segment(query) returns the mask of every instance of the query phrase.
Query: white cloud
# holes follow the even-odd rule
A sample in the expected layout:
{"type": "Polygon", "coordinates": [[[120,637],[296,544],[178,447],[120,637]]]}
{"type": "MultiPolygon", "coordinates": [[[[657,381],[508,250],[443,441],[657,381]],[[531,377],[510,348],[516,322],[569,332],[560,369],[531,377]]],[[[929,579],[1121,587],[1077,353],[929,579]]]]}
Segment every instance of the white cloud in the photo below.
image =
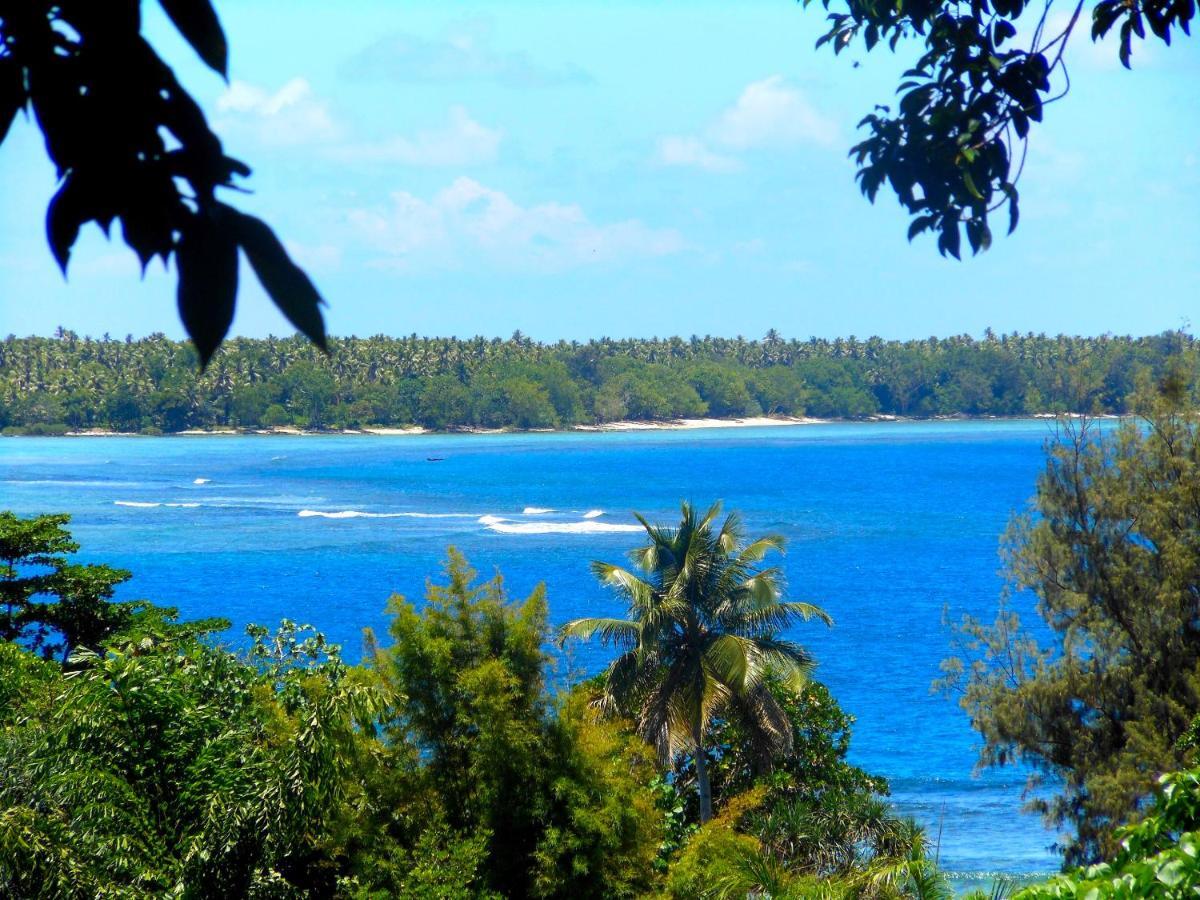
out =
{"type": "Polygon", "coordinates": [[[398,136],[383,141],[350,144],[337,148],[335,156],[348,162],[388,162],[418,166],[468,166],[491,162],[496,158],[503,134],[500,130],[489,128],[472,119],[464,107],[455,106],[450,109],[447,122],[443,127],[418,131],[414,138],[398,136]]]}
{"type": "Polygon", "coordinates": [[[775,75],[749,85],[743,91],[734,105],[721,114],[710,130],[712,140],[720,146],[740,150],[812,143],[828,145],[836,141],[838,133],[836,124],[816,110],[800,90],[787,85],[781,76],[775,75]]]}
{"type": "Polygon", "coordinates": [[[658,144],[656,158],[663,165],[688,166],[716,172],[737,170],[742,164],[732,153],[762,149],[785,148],[808,144],[827,146],[837,143],[839,131],[835,121],[820,112],[801,90],[786,83],[782,76],[774,75],[748,85],[731,106],[718,115],[705,131],[703,136],[673,136],[662,138],[658,144]]]}
{"type": "Polygon", "coordinates": [[[668,255],[684,250],[684,239],[673,229],[654,229],[637,220],[601,224],[590,221],[579,205],[550,202],[525,207],[503,192],[489,188],[473,179],[462,176],[427,201],[403,191],[392,194],[390,208],[353,211],[348,218],[364,240],[382,254],[381,263],[398,268],[454,267],[471,257],[481,257],[503,268],[554,270],[668,255]]]}
{"type": "Polygon", "coordinates": [[[335,123],[326,103],[315,97],[307,80],[303,78],[294,78],[274,92],[244,82],[234,81],[217,100],[217,127],[222,130],[241,130],[250,132],[255,139],[264,144],[282,146],[328,142],[338,138],[341,130],[335,123]]]}
{"type": "Polygon", "coordinates": [[[294,78],[275,92],[237,80],[217,100],[217,128],[228,133],[241,133],[266,146],[314,145],[328,157],[342,162],[367,163],[374,162],[418,166],[470,166],[494,161],[504,133],[475,121],[464,107],[456,105],[449,109],[446,122],[438,127],[418,130],[414,136],[396,135],[374,141],[356,140],[330,111],[328,103],[314,94],[309,83],[304,78],[294,78]]]}
{"type": "Polygon", "coordinates": [[[670,136],[659,139],[657,157],[663,165],[674,166],[691,166],[709,171],[720,172],[734,171],[742,167],[740,162],[734,158],[717,153],[709,149],[700,138],[692,136],[670,136]]]}

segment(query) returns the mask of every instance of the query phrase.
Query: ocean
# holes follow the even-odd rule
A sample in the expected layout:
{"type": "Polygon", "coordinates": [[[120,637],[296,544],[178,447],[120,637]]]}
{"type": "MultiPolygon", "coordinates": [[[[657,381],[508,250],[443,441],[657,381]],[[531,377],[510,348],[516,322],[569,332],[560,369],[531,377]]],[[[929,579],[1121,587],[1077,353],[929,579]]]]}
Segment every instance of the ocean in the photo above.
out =
{"type": "MultiPolygon", "coordinates": [[[[419,601],[427,578],[438,576],[447,545],[458,547],[484,577],[501,570],[514,597],[545,581],[552,622],[622,612],[615,598],[592,579],[590,560],[620,561],[640,541],[633,510],[657,522],[672,522],[684,497],[703,507],[718,499],[743,515],[749,535],[778,531],[789,541],[785,567],[789,596],[818,603],[836,619],[834,628],[808,623],[794,633],[819,659],[818,674],[855,721],[852,761],[890,779],[894,804],[928,825],[942,865],[968,884],[1000,873],[1031,874],[1057,870],[1053,833],[1020,809],[1025,774],[1016,769],[974,773],[978,739],[954,701],[929,689],[952,648],[953,632],[943,623],[969,613],[991,620],[1004,583],[998,542],[1012,514],[1027,507],[1054,425],[1041,420],[842,424],[674,431],[404,436],[245,436],[14,438],[0,440],[0,508],[22,513],[69,512],[83,561],[106,562],[135,572],[118,596],[178,606],[185,618],[220,614],[234,621],[233,642],[248,622],[275,625],[282,617],[313,624],[358,659],[363,626],[386,635],[385,601],[395,592],[419,601]]],[[[577,645],[558,670],[599,670],[610,656],[599,645],[577,645]]],[[[1033,598],[1018,594],[1015,607],[1031,620],[1033,598]]]]}

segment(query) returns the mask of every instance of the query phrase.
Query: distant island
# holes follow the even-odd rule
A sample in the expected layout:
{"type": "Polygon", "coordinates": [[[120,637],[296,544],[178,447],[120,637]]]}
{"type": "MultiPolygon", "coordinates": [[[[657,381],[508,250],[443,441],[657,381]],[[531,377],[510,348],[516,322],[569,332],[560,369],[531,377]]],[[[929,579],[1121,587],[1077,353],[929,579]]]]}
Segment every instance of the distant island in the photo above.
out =
{"type": "Polygon", "coordinates": [[[201,374],[193,346],[158,334],[139,339],[90,338],[60,328],[53,338],[11,336],[0,343],[0,428],[6,434],[63,434],[93,430],[155,434],[207,430],[479,430],[715,424],[715,420],[744,420],[749,423],[881,417],[1018,416],[1065,412],[1123,415],[1139,385],[1157,382],[1174,370],[1191,380],[1200,368],[1195,339],[1182,331],[1143,337],[1116,336],[1080,337],[986,333],[982,340],[966,336],[905,341],[865,338],[786,340],[773,331],[760,340],[708,337],[536,342],[518,332],[510,338],[332,337],[328,357],[302,338],[230,339],[201,374]]]}

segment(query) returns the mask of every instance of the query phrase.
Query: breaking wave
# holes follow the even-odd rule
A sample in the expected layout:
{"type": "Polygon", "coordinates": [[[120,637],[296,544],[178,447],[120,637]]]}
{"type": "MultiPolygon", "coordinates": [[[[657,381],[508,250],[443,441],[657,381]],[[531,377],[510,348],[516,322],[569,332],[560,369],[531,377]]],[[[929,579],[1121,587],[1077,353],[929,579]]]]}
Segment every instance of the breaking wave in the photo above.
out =
{"type": "Polygon", "coordinates": [[[197,485],[201,485],[209,483],[212,479],[206,478],[198,477],[193,480],[193,484],[197,485]]]}
{"type": "Polygon", "coordinates": [[[582,518],[587,519],[594,519],[600,517],[604,515],[604,511],[599,509],[593,509],[583,514],[582,518]]]}
{"type": "Polygon", "coordinates": [[[555,510],[551,508],[534,507],[525,507],[523,511],[523,515],[540,515],[554,512],[555,510]]]}
{"type": "Polygon", "coordinates": [[[430,519],[463,518],[476,518],[476,513],[442,513],[398,512],[384,513],[353,510],[329,511],[302,509],[296,514],[300,517],[305,518],[315,517],[333,519],[372,518],[407,518],[430,519]]]}
{"type": "Polygon", "coordinates": [[[197,502],[161,502],[139,501],[129,501],[117,500],[112,502],[118,506],[133,508],[156,508],[160,507],[179,508],[198,508],[201,504],[197,502]]]}
{"type": "Polygon", "coordinates": [[[556,534],[591,534],[625,532],[636,532],[642,530],[639,525],[631,524],[603,523],[592,521],[560,522],[519,522],[492,515],[486,515],[479,518],[478,522],[494,532],[502,534],[523,535],[556,534]]]}

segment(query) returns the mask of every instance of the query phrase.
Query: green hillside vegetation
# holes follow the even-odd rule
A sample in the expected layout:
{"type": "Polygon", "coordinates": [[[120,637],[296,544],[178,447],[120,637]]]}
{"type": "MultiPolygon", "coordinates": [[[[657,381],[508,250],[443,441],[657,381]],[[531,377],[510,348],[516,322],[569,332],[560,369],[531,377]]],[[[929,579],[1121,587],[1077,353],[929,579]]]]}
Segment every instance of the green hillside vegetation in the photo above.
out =
{"type": "Polygon", "coordinates": [[[898,342],[879,339],[787,340],[772,332],[761,340],[706,338],[537,343],[517,333],[509,339],[331,338],[328,357],[303,338],[231,339],[218,351],[202,375],[192,345],[156,335],[140,340],[91,339],[61,330],[56,338],[14,338],[0,342],[0,429],[38,433],[94,428],[155,433],[207,427],[338,429],[413,425],[442,430],[469,428],[550,428],[615,421],[770,415],[857,418],[872,416],[1013,416],[1050,412],[1127,413],[1139,378],[1159,378],[1171,364],[1194,374],[1200,369],[1194,338],[1178,331],[1145,338],[994,335],[898,342]]]}

